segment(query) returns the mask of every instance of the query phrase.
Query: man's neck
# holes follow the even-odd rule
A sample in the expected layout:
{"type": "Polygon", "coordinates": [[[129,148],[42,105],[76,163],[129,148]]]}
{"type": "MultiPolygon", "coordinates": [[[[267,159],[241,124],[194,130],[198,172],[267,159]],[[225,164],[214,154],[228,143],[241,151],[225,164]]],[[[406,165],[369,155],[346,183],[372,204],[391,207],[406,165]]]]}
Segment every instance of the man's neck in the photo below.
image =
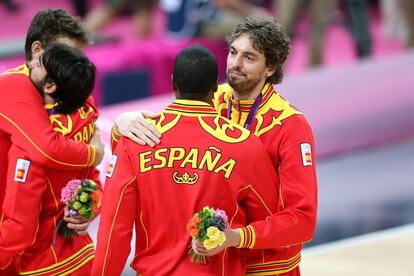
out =
{"type": "Polygon", "coordinates": [[[179,91],[177,89],[175,92],[176,99],[179,100],[191,100],[204,102],[210,105],[212,104],[212,100],[214,92],[215,91],[211,91],[203,97],[202,96],[198,97],[193,97],[189,98],[187,97],[183,97],[179,91]]]}
{"type": "Polygon", "coordinates": [[[43,98],[44,104],[47,105],[51,104],[51,105],[55,104],[55,100],[50,96],[46,94],[43,96],[43,98]]]}

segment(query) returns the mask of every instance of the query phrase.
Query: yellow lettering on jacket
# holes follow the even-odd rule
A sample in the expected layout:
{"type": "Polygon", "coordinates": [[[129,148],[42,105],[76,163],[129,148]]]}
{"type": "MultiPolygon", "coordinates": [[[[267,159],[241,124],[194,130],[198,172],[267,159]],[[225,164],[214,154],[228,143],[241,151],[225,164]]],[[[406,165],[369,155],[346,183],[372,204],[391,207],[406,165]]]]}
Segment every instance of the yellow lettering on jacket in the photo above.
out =
{"type": "Polygon", "coordinates": [[[228,179],[231,174],[232,171],[236,163],[235,160],[231,159],[229,159],[223,164],[214,170],[215,173],[220,173],[220,171],[224,171],[224,177],[228,179]]]}
{"type": "Polygon", "coordinates": [[[216,149],[218,148],[210,147],[211,150],[210,151],[206,151],[201,160],[199,167],[199,169],[203,169],[207,164],[207,170],[212,171],[213,171],[217,164],[221,156],[220,150],[216,149]],[[214,160],[213,157],[213,150],[218,152],[216,153],[214,160]]]}
{"type": "Polygon", "coordinates": [[[156,169],[162,168],[166,166],[167,158],[164,156],[160,154],[163,153],[167,152],[167,148],[162,148],[156,151],[155,152],[155,160],[159,161],[160,162],[159,164],[155,164],[153,168],[156,169]]]}
{"type": "Polygon", "coordinates": [[[177,161],[182,160],[185,154],[185,150],[182,148],[170,148],[170,152],[168,160],[168,165],[166,166],[170,168],[173,167],[174,161],[177,161]]]}
{"type": "Polygon", "coordinates": [[[92,106],[89,106],[87,110],[85,106],[81,107],[78,111],[81,119],[83,119],[83,120],[88,118],[90,114],[92,114],[94,112],[94,108],[93,110],[92,106]]]}
{"type": "Polygon", "coordinates": [[[185,158],[180,165],[181,168],[185,167],[187,163],[191,164],[191,168],[195,169],[196,168],[197,168],[198,153],[198,149],[194,148],[191,148],[189,153],[187,154],[185,158]]]}
{"type": "Polygon", "coordinates": [[[90,140],[94,132],[95,128],[95,120],[93,120],[85,126],[74,134],[72,139],[76,141],[89,143],[90,140]]]}
{"type": "Polygon", "coordinates": [[[148,171],[152,169],[152,166],[147,166],[146,164],[151,161],[151,158],[146,158],[152,153],[151,151],[147,151],[139,154],[140,164],[140,171],[143,173],[148,171]]]}
{"type": "Polygon", "coordinates": [[[64,115],[58,114],[56,115],[50,115],[49,118],[51,122],[51,125],[54,131],[59,133],[63,136],[66,136],[70,134],[73,130],[73,124],[72,119],[70,115],[64,115]]]}
{"type": "Polygon", "coordinates": [[[201,170],[206,170],[210,172],[223,175],[227,179],[229,179],[237,161],[232,158],[224,158],[220,149],[213,147],[208,147],[205,151],[195,148],[187,150],[183,148],[177,148],[173,147],[171,148],[161,148],[139,153],[139,164],[140,172],[144,173],[154,169],[171,168],[189,168],[201,170]]]}

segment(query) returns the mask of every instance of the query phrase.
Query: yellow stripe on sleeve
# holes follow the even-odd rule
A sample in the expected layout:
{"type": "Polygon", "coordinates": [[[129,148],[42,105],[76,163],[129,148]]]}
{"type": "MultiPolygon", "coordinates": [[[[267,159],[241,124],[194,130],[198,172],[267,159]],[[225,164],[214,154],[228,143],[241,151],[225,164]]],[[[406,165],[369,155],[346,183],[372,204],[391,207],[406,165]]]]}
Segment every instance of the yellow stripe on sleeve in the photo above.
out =
{"type": "Polygon", "coordinates": [[[245,233],[243,228],[238,228],[237,230],[239,231],[240,237],[240,242],[238,246],[236,247],[238,248],[242,248],[244,247],[245,239],[245,233]]]}

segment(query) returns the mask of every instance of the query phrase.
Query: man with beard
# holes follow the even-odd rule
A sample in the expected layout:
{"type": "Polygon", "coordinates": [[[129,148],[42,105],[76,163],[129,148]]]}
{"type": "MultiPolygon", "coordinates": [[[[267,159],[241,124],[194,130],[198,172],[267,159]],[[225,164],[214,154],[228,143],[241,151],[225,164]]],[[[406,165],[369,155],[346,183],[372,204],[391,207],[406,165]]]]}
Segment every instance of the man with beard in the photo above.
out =
{"type": "MultiPolygon", "coordinates": [[[[177,99],[163,110],[160,117],[152,122],[163,134],[163,143],[152,149],[146,146],[139,145],[126,138],[121,138],[112,157],[106,180],[98,237],[97,252],[91,275],[120,275],[128,257],[134,223],[136,232],[135,257],[131,267],[140,275],[242,275],[245,271],[242,251],[232,248],[210,258],[207,263],[201,265],[191,261],[187,250],[192,238],[186,230],[187,221],[195,214],[207,206],[225,211],[229,219],[229,225],[234,228],[242,226],[253,220],[263,220],[276,211],[278,199],[278,180],[266,151],[258,138],[242,127],[218,115],[210,104],[214,92],[217,88],[217,62],[213,54],[204,47],[190,46],[181,51],[175,59],[172,80],[172,85],[177,99]]],[[[254,241],[254,234],[249,226],[245,230],[248,235],[241,239],[247,244],[254,241]]],[[[240,237],[236,236],[236,240],[230,243],[240,244],[240,237]]],[[[230,231],[238,233],[244,229],[235,229],[230,231]]]]}
{"type": "MultiPolygon", "coordinates": [[[[82,170],[58,170],[46,168],[32,162],[21,148],[13,144],[9,151],[8,158],[7,187],[2,210],[3,216],[0,226],[0,268],[8,266],[7,270],[0,270],[0,274],[10,275],[12,273],[44,275],[56,274],[70,270],[73,275],[89,275],[91,267],[90,261],[94,255],[92,239],[87,235],[82,235],[66,240],[59,236],[53,238],[57,221],[61,220],[65,206],[59,199],[60,191],[70,180],[88,178],[99,182],[99,172],[94,168],[86,168],[82,170]]],[[[66,132],[61,134],[75,140],[88,142],[94,131],[94,127],[98,114],[91,95],[95,79],[95,66],[80,51],[63,44],[54,44],[49,48],[38,58],[31,61],[28,65],[30,78],[43,97],[46,109],[49,114],[52,126],[59,130],[59,122],[67,122],[70,127],[66,132]]]]}
{"type": "MultiPolygon", "coordinates": [[[[42,97],[28,76],[29,71],[26,64],[0,75],[0,90],[3,96],[0,102],[0,156],[6,156],[12,143],[22,148],[33,161],[39,164],[59,169],[79,169],[96,166],[102,160],[104,152],[104,146],[100,139],[99,135],[94,136],[89,144],[73,141],[52,130],[49,119],[43,105],[42,97]]],[[[27,63],[37,59],[43,53],[43,49],[54,42],[64,43],[77,48],[86,46],[90,41],[88,34],[82,27],[79,21],[63,10],[48,10],[39,11],[32,21],[27,34],[25,46],[25,58],[27,63]]],[[[2,205],[6,181],[6,169],[1,169],[0,174],[0,206],[2,205]]],[[[6,158],[0,158],[0,168],[6,168],[8,162],[6,158]]]]}
{"type": "MultiPolygon", "coordinates": [[[[65,11],[60,9],[55,10],[47,9],[37,13],[33,19],[28,30],[25,46],[25,52],[26,64],[10,70],[0,76],[0,91],[4,91],[4,95],[0,104],[0,154],[6,157],[12,143],[18,146],[33,163],[39,166],[43,165],[50,168],[65,170],[79,170],[87,167],[92,168],[99,164],[103,157],[104,151],[104,145],[101,140],[98,129],[96,129],[88,144],[83,143],[89,139],[71,139],[63,136],[74,129],[70,128],[71,124],[62,122],[55,117],[54,126],[52,130],[50,119],[43,104],[43,98],[29,77],[29,70],[28,66],[32,61],[37,62],[43,53],[45,48],[56,42],[63,43],[76,48],[82,48],[90,43],[89,35],[83,28],[78,20],[65,11]]],[[[66,211],[63,219],[68,222],[68,227],[80,234],[85,234],[90,221],[83,218],[68,216],[66,211]]],[[[2,205],[6,187],[6,179],[7,169],[2,169],[0,173],[0,206],[2,205]]],[[[78,85],[74,87],[65,100],[76,101],[78,85]]],[[[2,158],[0,162],[1,168],[7,168],[8,158],[2,158]]],[[[89,113],[86,115],[93,117],[95,113],[89,113]]],[[[70,79],[74,76],[65,75],[70,79]]],[[[0,274],[3,272],[10,275],[0,269],[0,274]]]]}
{"type": "MultiPolygon", "coordinates": [[[[240,244],[239,247],[247,247],[251,249],[269,248],[265,250],[248,250],[246,256],[246,273],[257,275],[300,275],[299,267],[302,245],[312,239],[316,224],[317,196],[317,185],[314,159],[314,140],[310,126],[301,112],[292,106],[275,91],[274,86],[282,81],[283,73],[283,65],[289,55],[290,41],[280,24],[273,19],[255,18],[249,17],[239,24],[228,39],[229,51],[227,62],[228,84],[221,85],[214,96],[213,105],[218,113],[254,132],[265,146],[280,180],[280,205],[278,211],[266,220],[268,230],[255,233],[255,241],[250,244],[240,244]]],[[[116,141],[119,134],[130,137],[139,143],[146,143],[150,139],[152,144],[159,142],[159,133],[142,120],[142,112],[126,113],[120,115],[115,122],[113,136],[116,141]]],[[[223,248],[208,251],[196,245],[195,249],[201,254],[211,255],[223,248]]],[[[257,226],[264,225],[263,221],[249,224],[255,231],[257,226]]]]}

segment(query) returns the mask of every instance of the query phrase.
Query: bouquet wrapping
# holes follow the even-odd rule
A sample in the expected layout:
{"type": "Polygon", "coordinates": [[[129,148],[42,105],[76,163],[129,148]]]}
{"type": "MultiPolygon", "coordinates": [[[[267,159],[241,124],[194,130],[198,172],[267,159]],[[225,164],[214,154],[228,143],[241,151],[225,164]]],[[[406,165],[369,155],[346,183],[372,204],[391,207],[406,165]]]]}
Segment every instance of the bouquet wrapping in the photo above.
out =
{"type": "MultiPolygon", "coordinates": [[[[80,216],[84,218],[89,219],[93,218],[99,212],[101,197],[96,183],[90,179],[86,179],[82,180],[75,179],[68,182],[66,186],[62,188],[61,195],[61,200],[69,209],[69,215],[72,217],[78,217],[80,216]]],[[[74,230],[67,228],[67,222],[62,219],[59,223],[57,229],[57,233],[64,238],[72,238],[78,235],[74,230]]]]}
{"type": "MultiPolygon", "coordinates": [[[[186,228],[192,238],[199,241],[202,241],[205,248],[210,250],[222,245],[225,242],[226,238],[224,231],[228,228],[228,218],[225,211],[219,209],[215,209],[205,206],[202,211],[195,214],[193,216],[189,221],[186,228]]],[[[198,255],[195,253],[190,245],[189,253],[192,261],[196,260],[198,264],[199,263],[206,263],[208,259],[207,257],[198,255]]]]}

